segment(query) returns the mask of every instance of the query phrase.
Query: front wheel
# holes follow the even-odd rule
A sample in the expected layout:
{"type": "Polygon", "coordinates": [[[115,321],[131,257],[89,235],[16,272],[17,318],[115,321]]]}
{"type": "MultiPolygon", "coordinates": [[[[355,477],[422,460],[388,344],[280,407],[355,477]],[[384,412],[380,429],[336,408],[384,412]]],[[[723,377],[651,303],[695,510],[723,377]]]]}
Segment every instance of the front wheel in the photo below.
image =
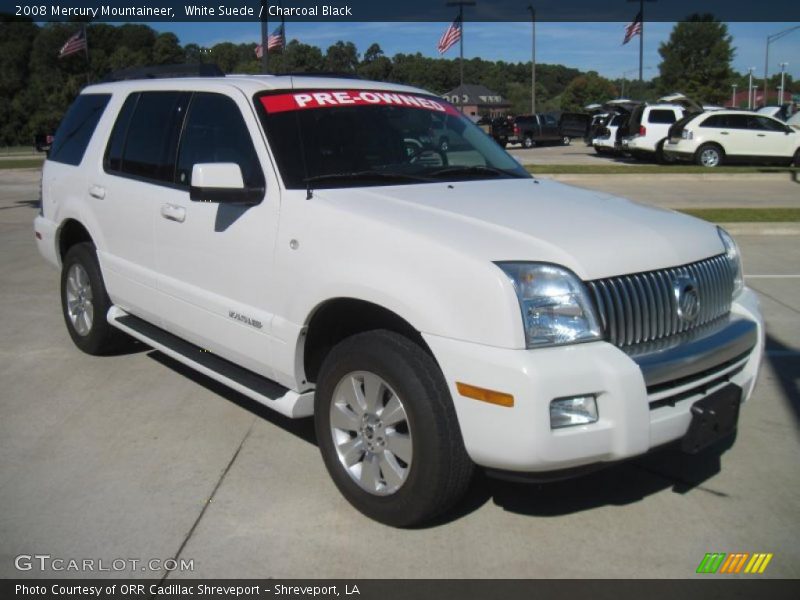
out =
{"type": "Polygon", "coordinates": [[[526,136],[523,140],[523,144],[522,144],[524,148],[529,149],[534,147],[535,143],[531,136],[526,136]]]}
{"type": "Polygon", "coordinates": [[[712,168],[717,167],[722,165],[724,160],[724,154],[721,148],[715,145],[707,144],[699,148],[696,154],[696,161],[698,165],[705,167],[712,168]]]}
{"type": "Polygon", "coordinates": [[[562,139],[562,145],[570,145],[571,141],[571,138],[568,136],[563,136],[562,139]]]}
{"type": "Polygon", "coordinates": [[[396,333],[380,330],[355,335],[338,344],[330,353],[321,367],[315,394],[315,428],[321,453],[329,473],[340,491],[353,506],[366,515],[385,524],[398,527],[413,526],[429,520],[449,509],[463,495],[470,481],[473,466],[465,450],[451,397],[441,372],[432,358],[415,343],[396,333]]]}

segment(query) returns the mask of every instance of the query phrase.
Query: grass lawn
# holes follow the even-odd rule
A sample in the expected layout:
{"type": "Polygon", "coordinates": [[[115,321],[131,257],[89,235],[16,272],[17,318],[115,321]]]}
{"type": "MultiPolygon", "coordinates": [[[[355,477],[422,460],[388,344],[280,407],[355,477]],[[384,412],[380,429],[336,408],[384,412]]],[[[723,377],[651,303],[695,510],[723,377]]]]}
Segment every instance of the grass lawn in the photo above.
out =
{"type": "Polygon", "coordinates": [[[711,208],[701,209],[680,209],[681,212],[712,222],[736,223],[741,222],[800,222],[800,208],[711,208]]]}
{"type": "Polygon", "coordinates": [[[626,174],[634,175],[649,174],[711,174],[770,173],[787,173],[800,170],[795,167],[735,166],[724,166],[717,168],[708,168],[689,164],[667,165],[660,165],[654,164],[642,165],[609,164],[599,165],[525,165],[526,170],[535,174],[626,174]]]}
{"type": "Polygon", "coordinates": [[[36,168],[40,168],[45,160],[43,159],[8,159],[0,160],[0,170],[5,169],[15,169],[36,168]]]}

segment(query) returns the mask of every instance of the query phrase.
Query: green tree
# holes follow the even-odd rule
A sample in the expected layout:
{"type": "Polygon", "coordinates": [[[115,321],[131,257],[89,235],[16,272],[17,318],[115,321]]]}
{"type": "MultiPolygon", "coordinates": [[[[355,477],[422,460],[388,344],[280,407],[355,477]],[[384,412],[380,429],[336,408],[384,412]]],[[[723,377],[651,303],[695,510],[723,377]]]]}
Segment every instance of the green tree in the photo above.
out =
{"type": "Polygon", "coordinates": [[[707,103],[718,103],[723,102],[730,97],[730,86],[734,78],[731,63],[735,52],[732,46],[732,39],[725,24],[718,22],[709,14],[693,14],[685,21],[676,24],[667,42],[661,44],[659,51],[662,58],[660,65],[659,92],[666,93],[680,91],[699,101],[707,103]]]}
{"type": "Polygon", "coordinates": [[[158,35],[154,43],[153,50],[153,62],[156,64],[175,64],[184,62],[186,57],[184,52],[180,45],[177,36],[173,33],[169,32],[165,32],[158,35]]]}
{"type": "Polygon", "coordinates": [[[351,42],[345,42],[340,40],[328,48],[325,60],[325,67],[328,71],[344,73],[354,73],[359,65],[358,53],[355,45],[351,42]]]}
{"type": "Polygon", "coordinates": [[[580,75],[574,78],[564,90],[561,96],[561,108],[565,111],[580,111],[588,104],[606,101],[617,96],[617,90],[613,83],[607,79],[598,75],[596,72],[591,71],[585,75],[580,75]]]}

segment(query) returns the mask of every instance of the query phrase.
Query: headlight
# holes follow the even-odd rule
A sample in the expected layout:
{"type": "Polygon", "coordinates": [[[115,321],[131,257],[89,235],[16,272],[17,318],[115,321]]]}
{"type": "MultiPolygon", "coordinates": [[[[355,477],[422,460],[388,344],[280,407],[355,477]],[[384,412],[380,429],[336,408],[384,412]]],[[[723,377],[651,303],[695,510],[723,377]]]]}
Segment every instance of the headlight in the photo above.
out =
{"type": "Polygon", "coordinates": [[[565,344],[602,339],[602,331],[582,282],[568,270],[552,265],[532,263],[504,263],[496,263],[506,274],[512,282],[520,303],[527,348],[565,344]]]}
{"type": "Polygon", "coordinates": [[[733,297],[736,297],[742,290],[744,286],[741,254],[735,240],[723,229],[718,227],[718,232],[725,248],[727,258],[734,273],[734,282],[733,297]]]}

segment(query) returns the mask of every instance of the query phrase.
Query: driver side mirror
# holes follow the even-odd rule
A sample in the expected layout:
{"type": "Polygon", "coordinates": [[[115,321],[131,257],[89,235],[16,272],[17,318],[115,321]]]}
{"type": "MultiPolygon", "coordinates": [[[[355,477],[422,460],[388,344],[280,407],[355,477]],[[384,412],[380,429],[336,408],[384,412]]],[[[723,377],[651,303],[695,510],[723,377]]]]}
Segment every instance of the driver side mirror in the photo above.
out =
{"type": "Polygon", "coordinates": [[[253,205],[261,202],[265,191],[263,187],[254,188],[246,187],[244,183],[240,166],[235,163],[198,163],[193,165],[190,186],[190,199],[193,201],[253,205]]]}

